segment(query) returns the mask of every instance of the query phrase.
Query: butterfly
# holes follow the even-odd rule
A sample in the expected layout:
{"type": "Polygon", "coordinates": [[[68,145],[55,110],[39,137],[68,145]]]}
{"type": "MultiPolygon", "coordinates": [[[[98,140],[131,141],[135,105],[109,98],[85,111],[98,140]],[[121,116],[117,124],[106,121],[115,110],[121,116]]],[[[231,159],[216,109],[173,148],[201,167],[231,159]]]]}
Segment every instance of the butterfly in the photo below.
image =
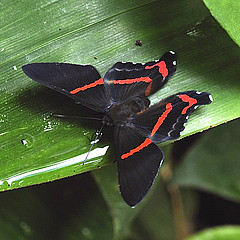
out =
{"type": "Polygon", "coordinates": [[[22,66],[23,72],[30,78],[41,84],[68,96],[77,102],[95,111],[103,114],[103,124],[113,126],[115,144],[117,160],[119,186],[122,197],[129,206],[134,207],[146,196],[153,184],[163,160],[164,156],[163,152],[156,144],[179,138],[181,133],[184,129],[189,116],[199,105],[204,105],[212,103],[212,96],[206,92],[191,91],[181,92],[170,96],[151,106],[148,97],[153,94],[165,85],[176,70],[177,62],[177,54],[172,51],[168,51],[158,60],[145,63],[118,62],[111,67],[102,78],[96,68],[90,65],[80,65],[64,63],[33,63],[22,66]]]}

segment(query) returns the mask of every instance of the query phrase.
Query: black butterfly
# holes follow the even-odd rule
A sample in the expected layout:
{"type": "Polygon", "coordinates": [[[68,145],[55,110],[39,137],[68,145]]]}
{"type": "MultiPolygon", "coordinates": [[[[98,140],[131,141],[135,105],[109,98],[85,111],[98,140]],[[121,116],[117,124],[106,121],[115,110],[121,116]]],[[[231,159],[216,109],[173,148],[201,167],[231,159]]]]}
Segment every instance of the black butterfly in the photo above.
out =
{"type": "Polygon", "coordinates": [[[212,98],[210,94],[205,92],[190,91],[177,93],[165,99],[154,105],[149,107],[150,102],[147,97],[160,89],[176,71],[176,63],[177,57],[175,53],[171,51],[165,53],[159,60],[150,62],[143,64],[126,62],[128,63],[119,62],[114,65],[108,70],[103,79],[95,68],[90,65],[79,65],[63,63],[36,63],[24,65],[22,68],[25,74],[32,79],[48,87],[66,95],[85,106],[98,112],[104,114],[103,123],[114,127],[114,133],[117,156],[118,176],[121,195],[128,205],[135,206],[146,196],[152,185],[160,167],[164,157],[162,151],[156,144],[179,138],[189,115],[200,105],[211,104],[212,98]]]}

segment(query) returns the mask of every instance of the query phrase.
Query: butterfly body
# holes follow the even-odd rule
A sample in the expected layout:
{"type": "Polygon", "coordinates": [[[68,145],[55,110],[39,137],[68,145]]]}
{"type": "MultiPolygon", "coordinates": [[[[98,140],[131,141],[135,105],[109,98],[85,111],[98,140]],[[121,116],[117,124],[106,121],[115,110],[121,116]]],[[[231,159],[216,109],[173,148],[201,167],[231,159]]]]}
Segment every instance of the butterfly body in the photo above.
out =
{"type": "Polygon", "coordinates": [[[121,126],[123,126],[131,122],[131,121],[137,113],[142,111],[146,109],[149,105],[149,100],[147,99],[136,97],[136,98],[125,101],[118,104],[113,104],[109,109],[106,114],[109,120],[108,125],[121,126]]]}
{"type": "Polygon", "coordinates": [[[120,191],[123,198],[129,206],[134,207],[145,197],[153,184],[164,157],[162,151],[156,144],[167,141],[176,139],[180,137],[180,133],[184,130],[184,126],[190,114],[200,105],[205,105],[211,103],[212,99],[210,94],[206,92],[188,91],[175,94],[151,106],[148,97],[156,92],[166,83],[176,70],[176,61],[177,57],[175,53],[171,51],[164,54],[159,60],[146,63],[126,63],[118,62],[109,69],[103,79],[93,66],[89,65],[79,65],[63,63],[36,63],[24,65],[22,68],[26,75],[36,81],[67,96],[91,109],[103,114],[103,124],[113,126],[118,168],[118,175],[120,191]]]}

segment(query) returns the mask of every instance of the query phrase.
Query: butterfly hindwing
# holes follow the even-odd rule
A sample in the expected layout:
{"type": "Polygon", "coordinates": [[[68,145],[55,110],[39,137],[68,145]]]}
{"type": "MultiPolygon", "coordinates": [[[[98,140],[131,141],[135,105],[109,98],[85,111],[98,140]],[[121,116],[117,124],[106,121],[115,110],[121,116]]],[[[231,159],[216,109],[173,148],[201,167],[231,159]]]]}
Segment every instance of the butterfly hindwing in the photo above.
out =
{"type": "Polygon", "coordinates": [[[64,63],[33,63],[22,66],[22,68],[25,74],[32,79],[39,83],[57,91],[66,95],[70,97],[76,101],[96,111],[100,112],[104,112],[108,104],[108,99],[107,99],[103,80],[97,70],[93,66],[89,65],[80,65],[64,63]]]}
{"type": "Polygon", "coordinates": [[[146,195],[152,186],[154,181],[162,162],[163,158],[163,154],[160,148],[156,145],[149,139],[140,135],[135,131],[130,128],[126,127],[115,127],[115,136],[117,156],[118,173],[119,185],[121,194],[126,203],[132,207],[136,206],[146,195]]]}
{"type": "Polygon", "coordinates": [[[212,103],[212,98],[210,94],[206,92],[188,91],[186,92],[182,92],[171,96],[165,99],[141,112],[136,114],[131,124],[132,127],[141,134],[149,138],[153,141],[157,143],[163,142],[176,139],[180,137],[180,133],[184,130],[185,126],[184,126],[190,114],[200,105],[204,105],[212,103]]]}
{"type": "Polygon", "coordinates": [[[165,53],[159,60],[146,63],[143,64],[139,63],[133,63],[129,62],[125,63],[121,62],[116,63],[113,67],[108,70],[104,77],[104,84],[105,82],[107,92],[110,97],[112,102],[119,103],[129,98],[133,98],[136,96],[148,96],[154,93],[160,89],[168,80],[172,76],[176,70],[176,64],[177,56],[174,52],[170,51],[165,53]]]}

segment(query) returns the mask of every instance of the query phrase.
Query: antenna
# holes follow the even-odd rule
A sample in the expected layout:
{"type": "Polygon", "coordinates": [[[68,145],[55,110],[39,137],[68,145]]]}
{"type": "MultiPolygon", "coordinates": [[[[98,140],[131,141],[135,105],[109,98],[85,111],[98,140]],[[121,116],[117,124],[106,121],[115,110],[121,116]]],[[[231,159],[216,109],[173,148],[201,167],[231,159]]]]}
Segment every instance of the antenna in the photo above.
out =
{"type": "MultiPolygon", "coordinates": [[[[98,141],[100,137],[100,135],[106,123],[104,122],[106,121],[104,121],[102,126],[101,126],[100,130],[96,132],[96,136],[94,140],[92,142],[91,140],[91,145],[86,157],[83,162],[82,165],[84,165],[93,147],[96,142],[98,142],[98,141]]],[[[102,118],[92,117],[86,117],[74,116],[70,116],[59,114],[53,114],[53,116],[61,118],[69,118],[82,119],[99,120],[103,121],[103,119],[102,118]]]]}
{"type": "Polygon", "coordinates": [[[105,125],[105,123],[103,123],[103,124],[99,131],[97,133],[96,131],[96,136],[94,140],[92,142],[91,140],[91,145],[86,157],[83,163],[81,164],[84,165],[93,147],[96,142],[98,142],[98,141],[100,137],[100,135],[105,125]]]}
{"type": "Polygon", "coordinates": [[[70,118],[81,119],[85,119],[89,120],[87,119],[92,120],[101,120],[102,122],[102,118],[92,117],[85,117],[75,116],[71,116],[59,114],[53,114],[54,117],[65,118],[70,118]]]}

